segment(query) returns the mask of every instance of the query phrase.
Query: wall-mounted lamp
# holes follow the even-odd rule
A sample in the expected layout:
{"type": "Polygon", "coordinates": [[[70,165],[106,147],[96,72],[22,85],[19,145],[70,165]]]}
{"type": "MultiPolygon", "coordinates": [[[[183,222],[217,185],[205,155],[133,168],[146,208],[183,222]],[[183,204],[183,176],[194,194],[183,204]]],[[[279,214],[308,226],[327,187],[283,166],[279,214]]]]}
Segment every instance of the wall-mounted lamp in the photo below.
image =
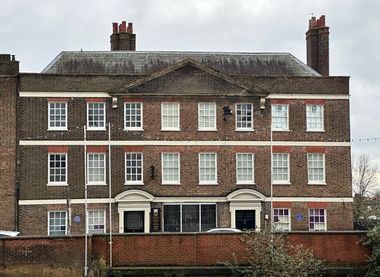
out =
{"type": "Polygon", "coordinates": [[[260,109],[263,109],[261,110],[265,109],[265,105],[266,99],[262,97],[261,99],[260,97],[260,109]]]}
{"type": "Polygon", "coordinates": [[[155,168],[152,164],[150,167],[150,174],[151,180],[154,180],[155,176],[155,168]]]}
{"type": "Polygon", "coordinates": [[[117,108],[117,104],[118,100],[117,97],[112,97],[112,108],[116,109],[117,108]]]}
{"type": "Polygon", "coordinates": [[[265,214],[264,217],[265,220],[268,220],[269,219],[269,215],[267,214],[265,214]]]}
{"type": "Polygon", "coordinates": [[[227,121],[227,120],[233,113],[234,112],[230,109],[229,105],[224,105],[223,110],[223,120],[226,121],[227,121]]]}

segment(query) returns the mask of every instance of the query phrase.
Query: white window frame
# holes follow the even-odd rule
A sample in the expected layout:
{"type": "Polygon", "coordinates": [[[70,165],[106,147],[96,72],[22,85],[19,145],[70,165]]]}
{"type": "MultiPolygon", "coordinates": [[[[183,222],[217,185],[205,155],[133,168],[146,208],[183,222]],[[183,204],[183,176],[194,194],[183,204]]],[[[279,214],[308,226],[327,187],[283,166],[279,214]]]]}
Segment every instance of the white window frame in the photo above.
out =
{"type": "Polygon", "coordinates": [[[106,130],[106,102],[102,101],[97,101],[99,102],[87,102],[87,130],[94,131],[102,131],[106,130]],[[102,127],[93,127],[89,126],[89,105],[91,104],[95,104],[95,103],[99,104],[103,104],[104,105],[103,107],[104,117],[103,122],[104,120],[104,126],[102,127]]]}
{"type": "Polygon", "coordinates": [[[161,177],[162,185],[180,185],[181,183],[181,175],[180,177],[181,169],[180,167],[181,163],[181,156],[179,152],[164,152],[162,153],[161,154],[161,177]],[[177,161],[178,167],[178,179],[176,180],[164,180],[164,155],[167,155],[165,154],[177,155],[178,157],[178,163],[177,161]]]}
{"type": "Polygon", "coordinates": [[[289,104],[272,104],[271,107],[271,121],[272,131],[289,131],[289,104]],[[281,106],[286,107],[287,116],[286,117],[286,128],[285,128],[279,127],[281,128],[275,127],[273,126],[274,108],[274,106],[281,106]]]}
{"type": "Polygon", "coordinates": [[[54,153],[56,152],[49,152],[48,155],[48,181],[47,185],[50,186],[67,186],[68,184],[68,179],[67,181],[68,175],[68,154],[64,152],[54,153]],[[50,163],[50,155],[65,155],[65,161],[66,165],[65,170],[65,179],[66,181],[64,182],[50,181],[50,168],[51,170],[50,163]]]}
{"type": "Polygon", "coordinates": [[[124,168],[125,174],[125,185],[144,185],[144,156],[142,152],[125,152],[124,158],[125,164],[124,168]],[[135,181],[131,180],[127,180],[127,154],[140,154],[141,156],[141,180],[137,180],[135,181]]]}
{"type": "Polygon", "coordinates": [[[236,153],[235,157],[236,161],[236,184],[239,185],[253,185],[255,184],[254,179],[254,167],[255,169],[254,162],[254,153],[236,153]],[[238,156],[241,155],[251,155],[252,167],[252,179],[250,180],[238,180],[238,156]]]}
{"type": "Polygon", "coordinates": [[[65,210],[48,210],[47,214],[48,216],[47,228],[47,232],[48,236],[61,236],[59,235],[51,235],[50,226],[50,213],[53,212],[64,212],[65,214],[65,234],[63,235],[67,235],[68,229],[68,220],[67,211],[65,210]]]}
{"type": "Polygon", "coordinates": [[[141,102],[124,102],[124,130],[129,131],[142,131],[144,130],[143,125],[143,103],[141,102]],[[140,104],[140,119],[141,117],[140,124],[142,126],[138,127],[127,127],[126,112],[127,108],[127,104],[140,104]]]}
{"type": "Polygon", "coordinates": [[[273,184],[278,185],[290,185],[290,154],[288,153],[283,153],[279,152],[281,153],[272,153],[272,174],[274,174],[274,155],[278,154],[282,154],[287,155],[287,173],[288,179],[286,180],[275,180],[273,175],[272,177],[273,183],[273,184]]]}
{"type": "Polygon", "coordinates": [[[106,153],[102,152],[91,152],[87,153],[87,185],[107,185],[106,181],[107,179],[106,173],[107,161],[106,153]],[[89,170],[89,166],[90,158],[89,160],[90,155],[95,155],[93,154],[99,155],[103,155],[104,157],[104,181],[90,181],[89,175],[90,176],[89,170]]]}
{"type": "MultiPolygon", "coordinates": [[[[278,207],[280,208],[273,208],[273,217],[274,231],[277,232],[290,232],[291,230],[291,209],[289,208],[282,208],[278,207]],[[274,211],[276,210],[288,210],[288,223],[282,223],[274,222],[274,211]],[[287,224],[288,224],[289,227],[288,230],[280,229],[276,229],[280,226],[284,225],[287,224]]],[[[276,216],[280,217],[280,215],[278,215],[276,216]]]]}
{"type": "Polygon", "coordinates": [[[318,104],[307,104],[306,107],[306,131],[311,132],[324,132],[324,105],[318,104]],[[308,107],[312,108],[311,107],[313,106],[317,106],[321,107],[321,117],[322,115],[321,123],[322,127],[320,128],[310,128],[308,122],[308,107]]]}
{"type": "Polygon", "coordinates": [[[161,105],[161,131],[180,131],[180,125],[181,127],[180,120],[180,106],[179,102],[162,102],[161,105]],[[178,119],[178,126],[174,127],[164,127],[163,125],[164,119],[163,108],[165,104],[177,105],[178,109],[177,115],[178,119]]]}
{"type": "Polygon", "coordinates": [[[86,230],[87,234],[99,234],[106,233],[106,211],[103,209],[89,209],[87,212],[87,226],[86,230]],[[98,211],[103,212],[103,222],[104,228],[103,232],[95,232],[91,233],[90,230],[89,217],[89,213],[92,212],[100,212],[98,211]]]}
{"type": "Polygon", "coordinates": [[[199,185],[217,185],[218,183],[218,174],[217,176],[218,168],[218,157],[217,153],[213,152],[202,152],[198,154],[198,160],[199,178],[199,185]],[[215,158],[215,180],[201,180],[201,156],[205,154],[213,154],[215,158]]]}
{"type": "MultiPolygon", "coordinates": [[[[216,103],[214,102],[201,102],[199,103],[198,104],[198,131],[217,131],[217,114],[216,103]],[[200,116],[201,107],[202,105],[206,105],[204,104],[211,105],[213,108],[214,113],[214,117],[213,124],[215,126],[209,127],[201,127],[201,114],[200,116]]],[[[211,123],[211,120],[210,121],[211,123]]]]}
{"type": "MultiPolygon", "coordinates": [[[[324,208],[309,208],[308,211],[308,219],[309,231],[320,232],[327,231],[327,210],[324,208]],[[312,229],[311,230],[310,224],[311,226],[310,217],[310,211],[313,210],[324,210],[324,227],[322,230],[321,228],[315,229],[316,228],[312,229]]],[[[314,223],[315,225],[315,222],[314,223]]]]}
{"type": "Polygon", "coordinates": [[[254,131],[254,107],[252,103],[236,103],[235,106],[235,130],[238,131],[254,131]],[[251,107],[251,119],[250,124],[251,122],[251,127],[238,127],[238,105],[250,105],[251,107]]]}
{"type": "Polygon", "coordinates": [[[313,185],[326,185],[326,171],[325,154],[323,153],[307,153],[307,166],[308,180],[308,184],[313,185]],[[314,154],[321,155],[322,155],[323,169],[323,180],[319,181],[317,180],[310,180],[309,177],[309,156],[312,155],[316,155],[314,154]]]}
{"type": "Polygon", "coordinates": [[[67,101],[56,101],[52,100],[54,101],[48,101],[48,131],[67,131],[68,129],[68,121],[67,117],[68,113],[68,106],[67,101]],[[57,104],[57,103],[66,105],[65,106],[65,125],[66,126],[62,127],[51,126],[51,122],[50,118],[51,114],[50,108],[50,104],[57,104]]]}

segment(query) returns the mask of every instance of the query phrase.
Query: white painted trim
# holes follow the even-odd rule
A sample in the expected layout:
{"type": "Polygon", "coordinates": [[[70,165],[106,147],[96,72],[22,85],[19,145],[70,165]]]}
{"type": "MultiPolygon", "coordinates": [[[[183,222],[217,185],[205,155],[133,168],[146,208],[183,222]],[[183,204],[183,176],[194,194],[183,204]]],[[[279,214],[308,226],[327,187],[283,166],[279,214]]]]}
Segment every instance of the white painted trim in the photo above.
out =
{"type": "Polygon", "coordinates": [[[265,98],[274,99],[316,99],[335,100],[346,100],[350,99],[350,95],[332,94],[270,94],[265,98]]]}
{"type": "Polygon", "coordinates": [[[324,125],[325,125],[324,122],[325,118],[324,113],[324,105],[322,104],[307,104],[305,109],[306,119],[306,132],[325,132],[324,125]],[[323,127],[314,129],[309,127],[308,124],[308,111],[307,111],[309,107],[313,107],[311,106],[319,106],[321,108],[322,122],[321,121],[323,127]]]}
{"type": "Polygon", "coordinates": [[[20,91],[19,94],[20,97],[32,97],[51,98],[58,97],[85,98],[95,98],[97,97],[102,98],[107,97],[111,97],[110,93],[104,92],[48,92],[28,91],[20,91]]]}
{"type": "Polygon", "coordinates": [[[236,228],[236,211],[241,210],[251,210],[255,211],[255,231],[257,232],[261,230],[261,215],[262,209],[261,204],[258,200],[258,202],[231,202],[230,206],[230,210],[231,228],[236,228]]]}
{"type": "MultiPolygon", "coordinates": [[[[340,203],[353,203],[353,197],[273,197],[273,202],[317,202],[340,203]]],[[[217,197],[154,197],[150,202],[169,203],[175,202],[178,203],[182,203],[187,202],[192,203],[205,202],[215,202],[213,203],[227,202],[227,197],[221,197],[215,196],[217,197]]],[[[22,206],[37,205],[60,205],[58,204],[67,205],[67,199],[40,199],[38,200],[19,200],[18,205],[22,206]]],[[[108,204],[110,200],[107,198],[88,198],[88,204],[108,204]]],[[[83,199],[71,199],[71,204],[84,204],[85,200],[83,199]]],[[[271,202],[270,197],[265,197],[264,202],[271,202]]],[[[111,202],[116,203],[115,199],[112,199],[111,202]]]]}
{"type": "Polygon", "coordinates": [[[98,153],[99,152],[88,152],[87,155],[87,166],[86,164],[87,170],[87,178],[88,182],[87,184],[88,186],[97,185],[107,185],[106,180],[107,180],[106,176],[107,170],[106,166],[107,160],[106,153],[102,152],[98,153]],[[102,181],[89,181],[90,174],[89,171],[90,155],[102,155],[104,158],[104,170],[103,168],[104,176],[103,174],[104,180],[102,181]]]}
{"type": "MultiPolygon", "coordinates": [[[[86,229],[87,234],[90,234],[89,229],[89,212],[91,211],[95,212],[93,211],[102,211],[103,213],[103,220],[104,230],[101,234],[107,233],[107,229],[106,222],[107,224],[106,215],[106,210],[104,209],[98,209],[94,208],[96,209],[88,209],[87,212],[87,222],[86,220],[87,224],[86,229]]],[[[93,234],[100,234],[98,233],[90,233],[93,234]]]]}
{"type": "MultiPolygon", "coordinates": [[[[88,97],[89,98],[99,97],[102,98],[107,97],[111,97],[110,93],[104,92],[51,92],[29,91],[20,91],[19,94],[20,97],[65,97],[84,98],[88,97]]],[[[334,94],[271,94],[266,97],[272,99],[316,99],[337,100],[346,100],[350,99],[350,95],[334,94]]]]}
{"type": "Polygon", "coordinates": [[[144,213],[144,233],[149,233],[150,229],[150,211],[151,207],[149,202],[145,203],[144,201],[144,203],[140,203],[132,204],[128,203],[128,206],[122,205],[124,204],[119,204],[118,210],[119,218],[119,233],[124,233],[124,212],[133,211],[143,211],[144,213]]]}
{"type": "MultiPolygon", "coordinates": [[[[141,140],[137,141],[121,140],[113,140],[110,145],[119,146],[188,146],[270,146],[270,141],[217,141],[219,140],[211,141],[178,141],[156,140],[141,140]]],[[[274,141],[273,144],[275,146],[314,146],[337,147],[350,147],[352,142],[348,142],[304,141],[274,141]]],[[[20,140],[19,145],[29,146],[58,145],[56,146],[65,145],[84,145],[83,140],[20,140]]],[[[98,140],[90,140],[86,142],[89,145],[107,145],[110,143],[106,140],[102,141],[98,140]]]]}

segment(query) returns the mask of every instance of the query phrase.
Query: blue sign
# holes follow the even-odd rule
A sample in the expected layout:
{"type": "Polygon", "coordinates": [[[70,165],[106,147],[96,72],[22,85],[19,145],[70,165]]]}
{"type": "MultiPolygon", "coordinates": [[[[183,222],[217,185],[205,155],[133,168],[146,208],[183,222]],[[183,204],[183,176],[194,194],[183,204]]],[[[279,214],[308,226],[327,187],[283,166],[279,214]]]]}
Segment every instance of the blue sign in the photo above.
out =
{"type": "Polygon", "coordinates": [[[296,215],[296,220],[299,221],[303,221],[304,218],[302,214],[298,213],[296,215]]]}
{"type": "Polygon", "coordinates": [[[79,215],[77,215],[73,217],[73,221],[76,223],[80,223],[81,220],[79,215]]]}

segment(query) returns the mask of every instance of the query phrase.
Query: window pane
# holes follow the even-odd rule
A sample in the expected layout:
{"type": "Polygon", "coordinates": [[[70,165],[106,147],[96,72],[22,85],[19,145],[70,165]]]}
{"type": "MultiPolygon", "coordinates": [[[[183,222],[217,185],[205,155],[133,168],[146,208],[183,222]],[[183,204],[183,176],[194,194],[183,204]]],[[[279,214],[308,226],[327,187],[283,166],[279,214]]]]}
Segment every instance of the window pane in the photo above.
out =
{"type": "Polygon", "coordinates": [[[164,231],[167,232],[180,232],[180,205],[165,205],[164,208],[164,231]]]}
{"type": "Polygon", "coordinates": [[[54,236],[62,235],[66,235],[66,221],[67,223],[66,215],[66,211],[50,211],[49,214],[49,235],[54,236]]]}
{"type": "Polygon", "coordinates": [[[237,162],[236,166],[236,170],[237,182],[240,182],[253,183],[254,179],[253,178],[253,155],[248,153],[247,154],[243,154],[237,153],[236,156],[237,162]]]}
{"type": "Polygon", "coordinates": [[[321,105],[307,105],[306,108],[306,116],[307,126],[307,130],[323,130],[324,128],[323,120],[324,122],[323,113],[323,106],[321,105]]]}
{"type": "Polygon", "coordinates": [[[99,233],[105,233],[105,221],[104,223],[105,217],[105,211],[103,210],[89,210],[88,213],[88,231],[90,234],[99,233]]]}
{"type": "Polygon", "coordinates": [[[91,102],[87,104],[88,106],[88,127],[93,128],[104,128],[105,126],[105,103],[103,102],[91,102]]]}
{"type": "Polygon", "coordinates": [[[127,182],[136,181],[140,183],[144,182],[143,181],[142,169],[143,163],[143,154],[141,153],[126,153],[125,156],[126,161],[125,166],[126,164],[125,173],[125,181],[127,182]]]}
{"type": "Polygon", "coordinates": [[[182,208],[182,231],[185,232],[199,232],[199,205],[183,205],[182,208]]]}
{"type": "Polygon", "coordinates": [[[236,107],[236,125],[237,129],[252,129],[253,127],[253,121],[252,110],[253,112],[252,104],[237,104],[236,107]]]}
{"type": "Polygon", "coordinates": [[[137,129],[142,128],[142,103],[125,103],[125,128],[135,128],[137,129]]]}
{"type": "Polygon", "coordinates": [[[311,154],[307,154],[308,177],[308,181],[312,183],[312,182],[319,183],[324,183],[325,179],[324,171],[325,173],[324,165],[324,154],[318,153],[313,153],[311,154]]]}
{"type": "Polygon", "coordinates": [[[178,153],[163,153],[162,156],[162,182],[165,183],[165,182],[170,183],[179,183],[180,181],[180,177],[179,167],[180,157],[178,153]]]}
{"type": "Polygon", "coordinates": [[[309,212],[309,227],[310,231],[326,231],[326,225],[325,216],[326,210],[324,209],[310,209],[309,212]]]}
{"type": "Polygon", "coordinates": [[[274,230],[277,231],[290,231],[290,214],[289,209],[280,208],[276,208],[275,210],[274,208],[274,230]]]}
{"type": "Polygon", "coordinates": [[[273,105],[272,106],[272,129],[275,130],[287,130],[289,129],[288,122],[288,105],[279,105],[275,104],[273,105]]]}
{"type": "Polygon", "coordinates": [[[216,205],[214,204],[210,204],[206,205],[201,205],[201,231],[203,232],[212,229],[216,227],[216,205]]]}
{"type": "Polygon", "coordinates": [[[216,157],[217,157],[215,153],[201,153],[199,156],[199,161],[200,177],[199,175],[200,182],[205,182],[209,181],[211,182],[215,182],[217,181],[216,170],[216,157]]]}
{"type": "Polygon", "coordinates": [[[52,183],[66,183],[66,154],[56,153],[52,154],[49,154],[49,182],[52,183]]]}
{"type": "Polygon", "coordinates": [[[273,156],[273,181],[289,182],[288,170],[289,172],[289,165],[288,154],[286,153],[274,153],[273,156]]]}
{"type": "Polygon", "coordinates": [[[66,113],[67,115],[66,107],[67,103],[65,102],[49,102],[48,106],[49,110],[49,128],[66,128],[66,113]]]}
{"type": "Polygon", "coordinates": [[[216,104],[214,103],[199,103],[198,106],[198,121],[199,129],[202,130],[212,129],[216,129],[216,104]]]}
{"type": "Polygon", "coordinates": [[[161,109],[162,117],[162,129],[179,129],[179,104],[177,103],[162,103],[161,109]]]}
{"type": "Polygon", "coordinates": [[[105,154],[103,153],[89,153],[88,156],[88,181],[89,183],[94,182],[101,182],[101,183],[105,182],[105,154]]]}

